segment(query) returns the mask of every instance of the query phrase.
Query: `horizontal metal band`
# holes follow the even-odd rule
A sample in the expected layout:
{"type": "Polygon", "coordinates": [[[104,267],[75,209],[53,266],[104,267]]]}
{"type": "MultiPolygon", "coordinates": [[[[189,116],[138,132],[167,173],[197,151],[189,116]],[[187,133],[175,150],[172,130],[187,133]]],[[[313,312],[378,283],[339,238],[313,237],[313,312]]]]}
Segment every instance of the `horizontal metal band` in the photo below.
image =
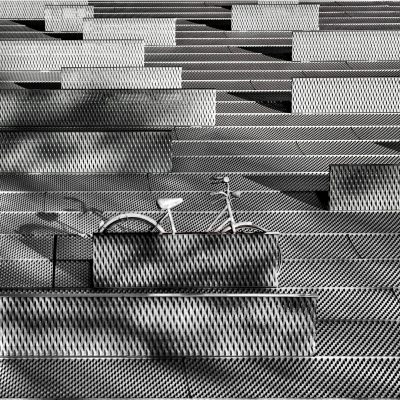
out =
{"type": "Polygon", "coordinates": [[[68,5],[56,6],[45,6],[45,31],[50,32],[83,32],[83,18],[94,18],[94,6],[72,6],[68,5]]]}

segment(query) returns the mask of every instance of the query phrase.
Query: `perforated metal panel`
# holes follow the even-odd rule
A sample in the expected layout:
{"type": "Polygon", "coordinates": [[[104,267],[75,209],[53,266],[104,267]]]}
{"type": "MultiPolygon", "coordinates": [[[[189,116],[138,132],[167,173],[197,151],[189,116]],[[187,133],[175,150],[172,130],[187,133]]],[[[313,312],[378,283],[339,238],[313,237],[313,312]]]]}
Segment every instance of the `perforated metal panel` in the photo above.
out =
{"type": "Polygon", "coordinates": [[[161,131],[157,132],[133,132],[0,132],[0,151],[2,155],[0,162],[0,172],[33,172],[47,173],[85,172],[89,173],[102,172],[168,172],[171,168],[171,136],[170,132],[161,131]]]}
{"type": "Polygon", "coordinates": [[[396,113],[400,112],[399,94],[400,90],[400,78],[297,78],[293,79],[292,90],[292,113],[396,113]]]}
{"type": "Polygon", "coordinates": [[[312,61],[317,62],[348,61],[398,61],[400,58],[400,32],[393,30],[366,31],[358,30],[351,31],[343,30],[338,31],[302,32],[293,32],[292,49],[292,60],[304,62],[312,61]]]}
{"type": "Polygon", "coordinates": [[[63,89],[180,89],[182,86],[182,67],[147,67],[145,68],[98,68],[94,69],[72,68],[63,68],[61,74],[61,84],[63,89]]]}
{"type": "Polygon", "coordinates": [[[93,275],[95,287],[115,288],[128,287],[142,288],[147,287],[175,287],[260,287],[277,286],[277,275],[281,263],[278,235],[254,234],[223,235],[215,234],[180,234],[176,235],[132,234],[102,234],[94,236],[93,247],[93,275]]]}
{"type": "Polygon", "coordinates": [[[18,41],[0,41],[0,69],[5,70],[61,70],[62,67],[112,67],[116,65],[123,67],[136,67],[144,65],[144,43],[140,40],[89,40],[85,41],[75,40],[36,40],[32,41],[26,40],[18,41]]]}
{"type": "Polygon", "coordinates": [[[3,340],[0,347],[0,353],[5,356],[143,356],[151,357],[162,356],[266,356],[289,355],[305,356],[314,354],[315,314],[315,297],[260,295],[204,296],[177,296],[157,295],[153,296],[99,295],[81,297],[51,296],[27,296],[4,296],[0,298],[1,330],[3,340]],[[46,326],[45,331],[38,330],[36,326],[46,326]]]}
{"type": "Polygon", "coordinates": [[[0,91],[0,126],[79,126],[83,127],[108,126],[147,126],[151,127],[162,126],[211,126],[215,124],[216,108],[216,92],[212,90],[151,90],[147,91],[119,90],[38,90],[6,90],[0,91]]]}
{"type": "Polygon", "coordinates": [[[234,4],[232,7],[232,31],[284,31],[307,30],[319,30],[319,5],[313,4],[291,5],[293,4],[270,4],[256,5],[248,4],[238,5],[234,4]]]}
{"type": "Polygon", "coordinates": [[[330,209],[335,211],[344,210],[352,210],[367,211],[372,210],[387,211],[400,210],[400,167],[397,165],[373,165],[369,164],[359,165],[349,165],[332,165],[330,168],[330,209]]]}
{"type": "Polygon", "coordinates": [[[45,6],[45,30],[49,32],[83,32],[83,18],[94,18],[94,6],[71,6],[67,5],[57,6],[45,6]]]}
{"type": "Polygon", "coordinates": [[[85,19],[83,23],[83,38],[86,39],[140,39],[144,40],[146,46],[176,46],[176,18],[102,18],[100,19],[85,19]]]}
{"type": "Polygon", "coordinates": [[[57,288],[87,288],[93,286],[92,271],[91,261],[61,260],[56,263],[54,274],[54,286],[57,288]]]}

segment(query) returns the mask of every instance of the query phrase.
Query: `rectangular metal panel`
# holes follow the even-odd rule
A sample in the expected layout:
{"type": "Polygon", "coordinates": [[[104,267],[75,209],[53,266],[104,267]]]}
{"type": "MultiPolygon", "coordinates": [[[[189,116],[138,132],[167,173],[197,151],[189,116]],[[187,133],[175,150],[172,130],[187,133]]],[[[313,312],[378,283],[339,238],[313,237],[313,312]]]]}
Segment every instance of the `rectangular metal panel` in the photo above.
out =
{"type": "Polygon", "coordinates": [[[304,114],[311,113],[400,113],[399,93],[400,87],[400,78],[396,77],[372,77],[370,78],[297,78],[293,79],[292,88],[292,113],[304,114]]]}
{"type": "Polygon", "coordinates": [[[304,4],[300,5],[294,4],[264,4],[260,5],[248,4],[238,5],[234,4],[232,7],[232,31],[284,31],[307,30],[319,30],[319,5],[313,4],[304,4]]]}
{"type": "Polygon", "coordinates": [[[350,31],[343,30],[341,31],[327,31],[293,32],[292,49],[292,61],[307,62],[313,61],[315,62],[350,61],[398,61],[400,58],[400,32],[395,30],[389,30],[385,31],[381,30],[361,31],[362,30],[350,31]]]}
{"type": "Polygon", "coordinates": [[[182,88],[182,67],[146,67],[144,68],[63,68],[61,74],[61,84],[63,89],[178,89],[182,88]]]}
{"type": "Polygon", "coordinates": [[[387,164],[378,165],[368,164],[360,165],[342,164],[342,165],[330,165],[330,209],[333,211],[400,211],[400,166],[387,164]]]}
{"type": "Polygon", "coordinates": [[[235,356],[240,357],[263,356],[302,356],[313,355],[315,348],[315,297],[304,296],[256,295],[206,295],[202,296],[188,295],[83,295],[33,295],[0,296],[0,331],[1,335],[0,352],[1,356],[119,356],[142,357],[179,356],[235,356]]]}
{"type": "Polygon", "coordinates": [[[100,18],[98,19],[85,19],[83,22],[83,39],[140,39],[144,40],[146,46],[176,46],[176,18],[100,18]]]}
{"type": "Polygon", "coordinates": [[[234,287],[268,287],[277,286],[277,275],[279,271],[281,260],[280,251],[277,234],[240,234],[236,235],[198,234],[161,235],[153,234],[136,234],[103,234],[95,235],[93,245],[93,278],[95,287],[112,288],[132,287],[137,288],[173,288],[184,287],[188,288],[215,287],[223,288],[234,287]]]}
{"type": "Polygon", "coordinates": [[[61,70],[62,67],[112,67],[116,65],[120,67],[139,67],[144,65],[144,43],[140,40],[91,40],[87,41],[69,40],[47,40],[39,41],[19,40],[21,41],[0,41],[0,69],[5,70],[61,70]]]}
{"type": "Polygon", "coordinates": [[[0,132],[0,152],[2,156],[0,160],[0,172],[56,173],[98,173],[111,172],[115,173],[132,172],[170,172],[172,165],[172,159],[171,150],[172,136],[169,131],[151,131],[140,132],[136,131],[98,132],[0,132]]]}
{"type": "Polygon", "coordinates": [[[35,126],[68,126],[87,127],[144,126],[148,127],[167,126],[215,126],[216,112],[216,90],[210,90],[77,90],[41,90],[0,90],[0,126],[30,127],[35,126]]]}
{"type": "Polygon", "coordinates": [[[94,18],[94,6],[72,6],[68,5],[56,6],[45,6],[45,30],[48,32],[83,32],[83,18],[94,18]]]}

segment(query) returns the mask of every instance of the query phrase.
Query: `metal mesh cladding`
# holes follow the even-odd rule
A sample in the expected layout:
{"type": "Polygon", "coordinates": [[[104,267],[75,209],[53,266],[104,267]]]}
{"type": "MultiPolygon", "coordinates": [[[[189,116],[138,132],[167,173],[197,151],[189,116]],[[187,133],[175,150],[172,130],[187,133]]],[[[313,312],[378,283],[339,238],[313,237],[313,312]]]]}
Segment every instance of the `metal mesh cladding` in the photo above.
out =
{"type": "Polygon", "coordinates": [[[89,173],[104,172],[169,172],[172,166],[171,148],[172,136],[171,132],[166,131],[140,132],[134,131],[124,132],[13,132],[0,132],[0,152],[2,156],[0,160],[0,172],[62,173],[83,172],[89,173]]]}
{"type": "Polygon", "coordinates": [[[67,3],[70,5],[87,5],[89,1],[85,0],[48,0],[42,1],[38,0],[28,1],[14,1],[16,0],[8,1],[6,0],[1,2],[0,13],[0,19],[17,19],[15,20],[44,19],[45,17],[45,7],[49,5],[65,4],[67,3]]]}
{"type": "Polygon", "coordinates": [[[279,271],[281,259],[278,240],[280,236],[273,234],[246,234],[230,235],[208,234],[183,234],[173,235],[133,234],[115,234],[95,235],[93,243],[93,264],[94,286],[99,287],[118,288],[125,287],[162,287],[260,287],[277,286],[277,275],[279,271]]]}
{"type": "Polygon", "coordinates": [[[63,68],[61,74],[61,84],[63,89],[180,89],[182,86],[182,67],[146,67],[144,68],[63,68]]]}
{"type": "Polygon", "coordinates": [[[377,165],[370,164],[358,165],[343,165],[331,165],[330,170],[330,209],[333,211],[400,211],[400,166],[387,164],[377,165]]]}
{"type": "Polygon", "coordinates": [[[61,70],[62,67],[111,67],[117,65],[120,67],[139,67],[144,65],[144,43],[140,40],[89,40],[85,41],[73,40],[21,40],[17,41],[0,41],[0,69],[5,70],[61,70]]]}
{"type": "Polygon", "coordinates": [[[216,112],[216,90],[208,90],[127,90],[49,90],[34,89],[30,90],[0,90],[0,126],[124,126],[215,126],[216,112]]]}
{"type": "Polygon", "coordinates": [[[292,47],[292,60],[304,62],[310,61],[321,62],[344,61],[398,61],[400,57],[400,32],[395,30],[381,30],[359,31],[361,30],[349,31],[343,30],[341,31],[325,31],[293,32],[292,47]]]}
{"type": "Polygon", "coordinates": [[[94,6],[75,6],[63,5],[61,6],[45,6],[45,30],[49,32],[83,32],[83,18],[94,18],[94,6]]]}
{"type": "Polygon", "coordinates": [[[366,78],[363,77],[359,78],[297,78],[293,79],[292,88],[292,113],[396,113],[400,112],[400,104],[398,100],[400,87],[400,78],[393,77],[385,78],[378,77],[366,78]]]}
{"type": "Polygon", "coordinates": [[[232,31],[284,31],[307,30],[319,30],[319,5],[315,4],[304,4],[300,5],[286,4],[264,4],[260,5],[248,4],[241,5],[235,4],[232,7],[232,31]]]}
{"type": "Polygon", "coordinates": [[[144,40],[146,46],[176,46],[176,19],[172,18],[102,18],[100,19],[85,19],[83,23],[83,36],[84,40],[89,39],[140,39],[144,40]]]}
{"type": "Polygon", "coordinates": [[[101,295],[73,296],[2,296],[0,300],[0,330],[2,338],[0,352],[1,356],[136,356],[141,357],[176,356],[301,356],[312,355],[315,350],[315,297],[267,295],[178,296],[158,295],[153,296],[101,295]]]}

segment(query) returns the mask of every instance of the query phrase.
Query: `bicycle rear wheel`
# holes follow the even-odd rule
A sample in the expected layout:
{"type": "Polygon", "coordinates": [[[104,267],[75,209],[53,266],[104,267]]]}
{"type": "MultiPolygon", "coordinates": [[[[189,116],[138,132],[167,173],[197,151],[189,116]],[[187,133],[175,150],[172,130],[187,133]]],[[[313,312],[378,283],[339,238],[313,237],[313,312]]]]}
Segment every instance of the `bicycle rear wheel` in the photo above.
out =
{"type": "Polygon", "coordinates": [[[159,223],[152,218],[145,215],[134,213],[126,213],[124,214],[120,214],[112,217],[100,224],[98,231],[99,233],[114,232],[144,232],[165,233],[165,231],[159,223]]]}

